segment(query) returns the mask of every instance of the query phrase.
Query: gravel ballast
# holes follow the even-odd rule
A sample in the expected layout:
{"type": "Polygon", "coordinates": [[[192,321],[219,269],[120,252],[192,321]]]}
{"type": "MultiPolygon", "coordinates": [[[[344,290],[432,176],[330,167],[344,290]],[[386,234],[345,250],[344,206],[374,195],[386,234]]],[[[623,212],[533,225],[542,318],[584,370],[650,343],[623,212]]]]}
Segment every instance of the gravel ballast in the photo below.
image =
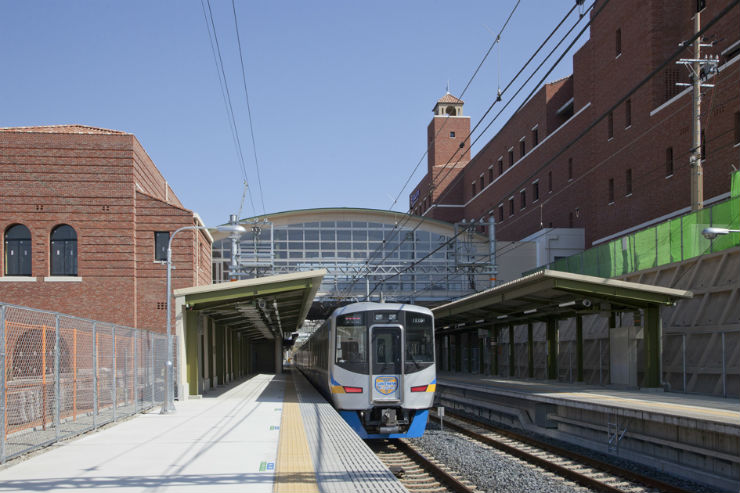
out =
{"type": "Polygon", "coordinates": [[[490,447],[476,443],[455,432],[441,431],[431,422],[423,437],[409,440],[412,444],[457,472],[463,477],[476,484],[479,490],[500,493],[519,493],[524,491],[561,493],[585,493],[593,491],[534,466],[490,447]]]}

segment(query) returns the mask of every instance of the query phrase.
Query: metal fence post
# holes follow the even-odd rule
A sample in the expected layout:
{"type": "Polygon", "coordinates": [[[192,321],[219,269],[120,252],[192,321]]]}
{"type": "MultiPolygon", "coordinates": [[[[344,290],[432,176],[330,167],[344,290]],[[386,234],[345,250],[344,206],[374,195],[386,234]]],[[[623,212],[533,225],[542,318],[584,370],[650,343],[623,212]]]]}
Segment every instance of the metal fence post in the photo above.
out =
{"type": "Polygon", "coordinates": [[[687,384],[686,361],[686,338],[687,334],[683,332],[682,337],[682,358],[683,380],[683,390],[685,394],[687,391],[687,384]]]}
{"type": "Polygon", "coordinates": [[[60,402],[61,398],[60,379],[60,330],[59,315],[55,315],[55,336],[54,359],[54,370],[55,384],[54,388],[55,396],[55,404],[54,423],[56,440],[60,440],[60,408],[61,410],[60,402]]]}
{"type": "Polygon", "coordinates": [[[155,371],[154,342],[154,338],[152,333],[148,331],[148,343],[150,362],[150,369],[149,371],[151,406],[154,406],[155,398],[155,371]]]}
{"type": "Polygon", "coordinates": [[[139,331],[135,329],[133,332],[133,373],[132,377],[133,379],[132,388],[133,394],[134,414],[139,410],[137,394],[138,395],[138,364],[137,358],[138,354],[137,349],[137,336],[139,331]]]}
{"type": "Polygon", "coordinates": [[[2,425],[0,429],[0,464],[4,464],[6,455],[5,451],[6,431],[7,398],[6,393],[6,353],[6,340],[5,305],[0,305],[0,332],[2,332],[2,336],[0,339],[0,403],[2,407],[0,415],[0,424],[2,425]]]}
{"type": "Polygon", "coordinates": [[[721,332],[722,362],[722,393],[723,397],[727,398],[726,385],[726,357],[725,332],[721,332]]]}
{"type": "Polygon", "coordinates": [[[97,429],[98,403],[98,385],[97,378],[98,374],[97,361],[97,343],[96,322],[93,322],[92,327],[92,353],[93,351],[92,360],[93,370],[92,374],[93,380],[93,429],[97,429]]]}
{"type": "Polygon", "coordinates": [[[112,338],[112,411],[113,415],[112,419],[114,423],[117,419],[117,373],[116,350],[116,333],[115,326],[111,326],[112,338]]]}

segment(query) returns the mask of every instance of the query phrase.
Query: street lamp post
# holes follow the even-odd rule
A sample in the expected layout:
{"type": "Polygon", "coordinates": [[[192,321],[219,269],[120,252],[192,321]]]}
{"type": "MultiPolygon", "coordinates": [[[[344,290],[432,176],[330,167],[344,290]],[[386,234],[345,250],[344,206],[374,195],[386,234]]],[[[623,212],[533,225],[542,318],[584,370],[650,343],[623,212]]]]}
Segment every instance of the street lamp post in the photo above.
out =
{"type": "MultiPolygon", "coordinates": [[[[172,296],[171,285],[172,253],[171,248],[173,240],[177,233],[184,230],[205,230],[210,229],[204,226],[194,226],[185,226],[175,230],[169,239],[167,250],[167,304],[166,302],[167,316],[166,332],[167,336],[167,360],[165,366],[165,397],[162,404],[160,413],[165,414],[175,411],[174,403],[173,382],[173,353],[171,327],[171,300],[172,296]]],[[[246,232],[246,228],[233,222],[230,224],[218,226],[215,229],[222,232],[241,233],[246,232]]]]}

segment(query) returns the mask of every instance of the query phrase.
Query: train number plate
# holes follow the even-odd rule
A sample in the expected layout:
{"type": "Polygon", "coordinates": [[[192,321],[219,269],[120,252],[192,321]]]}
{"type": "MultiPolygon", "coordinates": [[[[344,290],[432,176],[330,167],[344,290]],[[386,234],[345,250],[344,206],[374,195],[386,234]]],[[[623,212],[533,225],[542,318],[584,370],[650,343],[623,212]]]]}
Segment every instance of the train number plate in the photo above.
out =
{"type": "Polygon", "coordinates": [[[397,377],[393,376],[377,376],[375,379],[375,389],[380,393],[386,395],[392,394],[397,390],[398,386],[398,381],[397,377]]]}

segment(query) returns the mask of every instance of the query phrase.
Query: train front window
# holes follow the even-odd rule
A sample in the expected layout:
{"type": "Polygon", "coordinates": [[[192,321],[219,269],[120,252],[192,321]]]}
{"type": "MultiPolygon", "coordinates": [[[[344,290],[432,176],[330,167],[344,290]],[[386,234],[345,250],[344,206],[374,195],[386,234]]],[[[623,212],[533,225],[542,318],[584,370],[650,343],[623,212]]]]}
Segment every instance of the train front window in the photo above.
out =
{"type": "Polygon", "coordinates": [[[434,342],[433,321],[431,316],[418,313],[410,312],[406,314],[406,338],[405,345],[406,349],[405,360],[405,372],[410,373],[417,372],[434,364],[434,342]]]}
{"type": "Polygon", "coordinates": [[[337,316],[336,323],[336,348],[335,361],[336,365],[353,372],[359,373],[368,374],[367,347],[367,326],[365,325],[364,314],[360,313],[337,316]]]}

